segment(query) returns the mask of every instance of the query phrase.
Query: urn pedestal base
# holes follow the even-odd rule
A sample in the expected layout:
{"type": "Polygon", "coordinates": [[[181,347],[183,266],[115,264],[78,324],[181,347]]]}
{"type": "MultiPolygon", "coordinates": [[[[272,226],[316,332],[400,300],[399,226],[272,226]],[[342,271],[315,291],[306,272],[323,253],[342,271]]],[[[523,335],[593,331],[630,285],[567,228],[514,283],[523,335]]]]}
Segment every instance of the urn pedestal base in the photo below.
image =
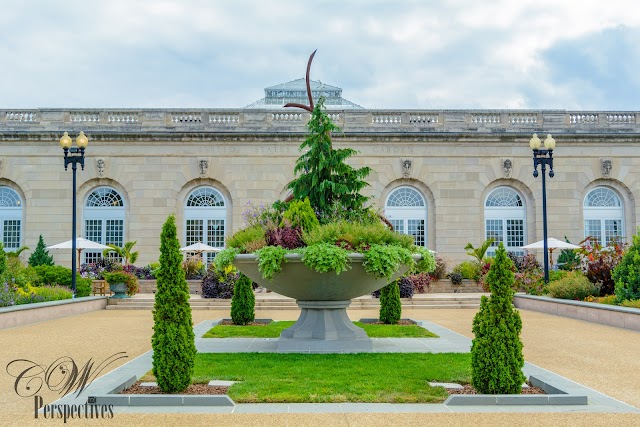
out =
{"type": "Polygon", "coordinates": [[[333,301],[308,301],[296,300],[297,304],[301,309],[301,313],[295,324],[281,332],[277,345],[278,352],[340,353],[348,353],[369,352],[373,351],[373,343],[362,328],[355,326],[349,318],[346,311],[347,307],[351,304],[351,300],[333,301]]]}

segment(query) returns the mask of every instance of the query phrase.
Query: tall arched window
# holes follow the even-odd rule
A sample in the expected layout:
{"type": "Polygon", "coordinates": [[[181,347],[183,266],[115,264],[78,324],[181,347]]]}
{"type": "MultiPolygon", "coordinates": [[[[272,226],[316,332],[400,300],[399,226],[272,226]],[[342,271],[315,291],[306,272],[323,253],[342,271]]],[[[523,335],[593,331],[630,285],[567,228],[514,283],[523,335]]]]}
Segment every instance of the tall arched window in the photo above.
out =
{"type": "Polygon", "coordinates": [[[610,245],[613,240],[620,239],[623,235],[624,219],[624,211],[622,202],[619,196],[611,188],[600,186],[590,191],[585,198],[584,203],[584,231],[585,237],[592,236],[605,246],[610,245]]]}
{"type": "MultiPolygon", "coordinates": [[[[218,190],[212,187],[198,187],[190,193],[187,199],[185,209],[185,242],[186,246],[200,242],[218,248],[223,248],[225,239],[226,204],[223,196],[218,190]]],[[[207,253],[207,262],[211,262],[216,253],[207,253]]]]}
{"type": "MultiPolygon", "coordinates": [[[[111,244],[121,247],[124,245],[124,231],[125,211],[123,198],[116,190],[110,187],[99,187],[92,191],[87,198],[83,211],[84,227],[84,237],[89,240],[106,245],[111,244]]],[[[95,251],[85,250],[83,253],[85,263],[91,263],[96,261],[102,257],[102,251],[95,251]]]]}
{"type": "Polygon", "coordinates": [[[501,186],[495,189],[489,194],[485,202],[484,214],[485,218],[485,239],[493,238],[494,242],[487,252],[487,256],[495,256],[495,250],[501,241],[504,245],[506,250],[521,255],[525,254],[521,248],[526,244],[525,223],[526,214],[523,199],[517,191],[510,187],[501,186]]]}
{"type": "Polygon", "coordinates": [[[392,224],[396,231],[414,236],[414,241],[417,246],[426,246],[427,238],[427,208],[425,199],[419,191],[412,187],[404,186],[394,189],[389,195],[385,204],[385,214],[392,224]]]}
{"type": "Polygon", "coordinates": [[[5,186],[0,186],[0,241],[3,243],[5,251],[14,251],[20,247],[22,232],[21,234],[22,216],[22,201],[18,193],[9,187],[5,186]]]}

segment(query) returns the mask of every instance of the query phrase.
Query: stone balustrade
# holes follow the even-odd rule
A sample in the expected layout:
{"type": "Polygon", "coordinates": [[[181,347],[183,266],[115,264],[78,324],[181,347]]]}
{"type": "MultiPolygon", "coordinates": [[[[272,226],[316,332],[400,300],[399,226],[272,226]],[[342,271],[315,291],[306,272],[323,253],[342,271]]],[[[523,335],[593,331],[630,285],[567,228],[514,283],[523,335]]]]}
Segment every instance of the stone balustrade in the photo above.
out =
{"type": "MultiPolygon", "coordinates": [[[[384,133],[420,133],[427,130],[448,133],[529,133],[533,131],[570,134],[591,133],[637,134],[640,130],[640,112],[578,112],[559,110],[333,110],[327,113],[345,132],[384,133]]],[[[89,109],[54,109],[0,110],[0,131],[43,132],[81,129],[96,133],[130,130],[168,132],[208,131],[213,132],[276,132],[280,130],[290,132],[305,132],[310,113],[282,109],[266,110],[240,109],[206,109],[184,110],[144,109],[135,110],[89,109]]]]}

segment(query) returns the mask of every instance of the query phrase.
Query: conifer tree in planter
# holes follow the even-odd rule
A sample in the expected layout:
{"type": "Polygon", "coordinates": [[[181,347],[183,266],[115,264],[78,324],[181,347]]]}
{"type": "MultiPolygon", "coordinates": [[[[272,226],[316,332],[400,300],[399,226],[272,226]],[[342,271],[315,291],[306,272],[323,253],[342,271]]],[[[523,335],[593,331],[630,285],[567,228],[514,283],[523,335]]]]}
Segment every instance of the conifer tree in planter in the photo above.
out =
{"type": "Polygon", "coordinates": [[[520,339],[522,323],[519,313],[512,305],[514,276],[512,269],[513,263],[507,256],[504,246],[501,242],[487,277],[491,292],[490,298],[482,297],[479,311],[474,318],[472,330],[475,336],[473,340],[471,351],[472,363],[472,384],[479,393],[490,394],[521,394],[522,385],[525,380],[522,370],[524,363],[522,351],[523,344],[520,339]]]}
{"type": "Polygon", "coordinates": [[[364,180],[371,170],[368,166],[356,169],[345,163],[348,158],[358,153],[351,148],[333,149],[331,134],[340,130],[323,110],[323,97],[314,105],[309,84],[309,71],[315,50],[309,60],[307,71],[307,89],[309,100],[309,106],[295,103],[288,103],[284,107],[296,107],[304,109],[312,114],[308,123],[309,135],[300,146],[300,151],[306,151],[298,158],[293,172],[300,175],[289,183],[287,187],[292,190],[294,199],[301,200],[309,198],[311,205],[317,213],[321,215],[337,204],[344,210],[361,211],[368,198],[359,193],[368,183],[364,180]]]}
{"type": "Polygon", "coordinates": [[[239,325],[246,325],[255,320],[255,297],[252,286],[252,282],[249,278],[242,274],[241,275],[240,279],[236,282],[231,303],[231,317],[234,324],[239,325]]]}
{"type": "Polygon", "coordinates": [[[42,234],[40,236],[36,248],[29,258],[28,262],[29,266],[36,267],[34,266],[44,265],[53,266],[54,264],[53,258],[48,252],[45,245],[42,234]]]}
{"type": "Polygon", "coordinates": [[[153,314],[154,318],[154,333],[152,338],[153,358],[153,373],[161,390],[167,393],[182,391],[190,385],[193,371],[196,352],[191,310],[189,303],[189,292],[184,272],[181,267],[182,255],[179,250],[180,246],[176,233],[175,216],[170,215],[162,228],[159,264],[160,268],[157,277],[157,289],[153,314]]]}

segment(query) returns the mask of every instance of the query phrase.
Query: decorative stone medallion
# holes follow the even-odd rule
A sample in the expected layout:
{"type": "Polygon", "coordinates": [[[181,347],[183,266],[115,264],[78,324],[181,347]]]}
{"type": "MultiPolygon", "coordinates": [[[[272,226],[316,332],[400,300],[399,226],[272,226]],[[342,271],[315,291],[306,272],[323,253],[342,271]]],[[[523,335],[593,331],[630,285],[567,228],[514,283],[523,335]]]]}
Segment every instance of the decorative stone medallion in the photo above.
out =
{"type": "Polygon", "coordinates": [[[205,159],[199,159],[198,164],[199,172],[200,176],[207,176],[209,171],[209,161],[205,159]]]}
{"type": "Polygon", "coordinates": [[[411,176],[412,160],[408,159],[402,159],[402,166],[403,176],[404,178],[408,178],[411,176]]]}
{"type": "Polygon", "coordinates": [[[106,166],[106,162],[104,158],[97,158],[96,161],[96,168],[98,176],[99,177],[104,177],[105,175],[106,166]]]}
{"type": "Polygon", "coordinates": [[[503,172],[503,174],[505,178],[511,178],[512,171],[513,165],[512,159],[508,158],[501,158],[501,165],[503,172]]]}
{"type": "Polygon", "coordinates": [[[610,158],[600,158],[602,178],[610,178],[612,169],[612,159],[610,158]]]}

